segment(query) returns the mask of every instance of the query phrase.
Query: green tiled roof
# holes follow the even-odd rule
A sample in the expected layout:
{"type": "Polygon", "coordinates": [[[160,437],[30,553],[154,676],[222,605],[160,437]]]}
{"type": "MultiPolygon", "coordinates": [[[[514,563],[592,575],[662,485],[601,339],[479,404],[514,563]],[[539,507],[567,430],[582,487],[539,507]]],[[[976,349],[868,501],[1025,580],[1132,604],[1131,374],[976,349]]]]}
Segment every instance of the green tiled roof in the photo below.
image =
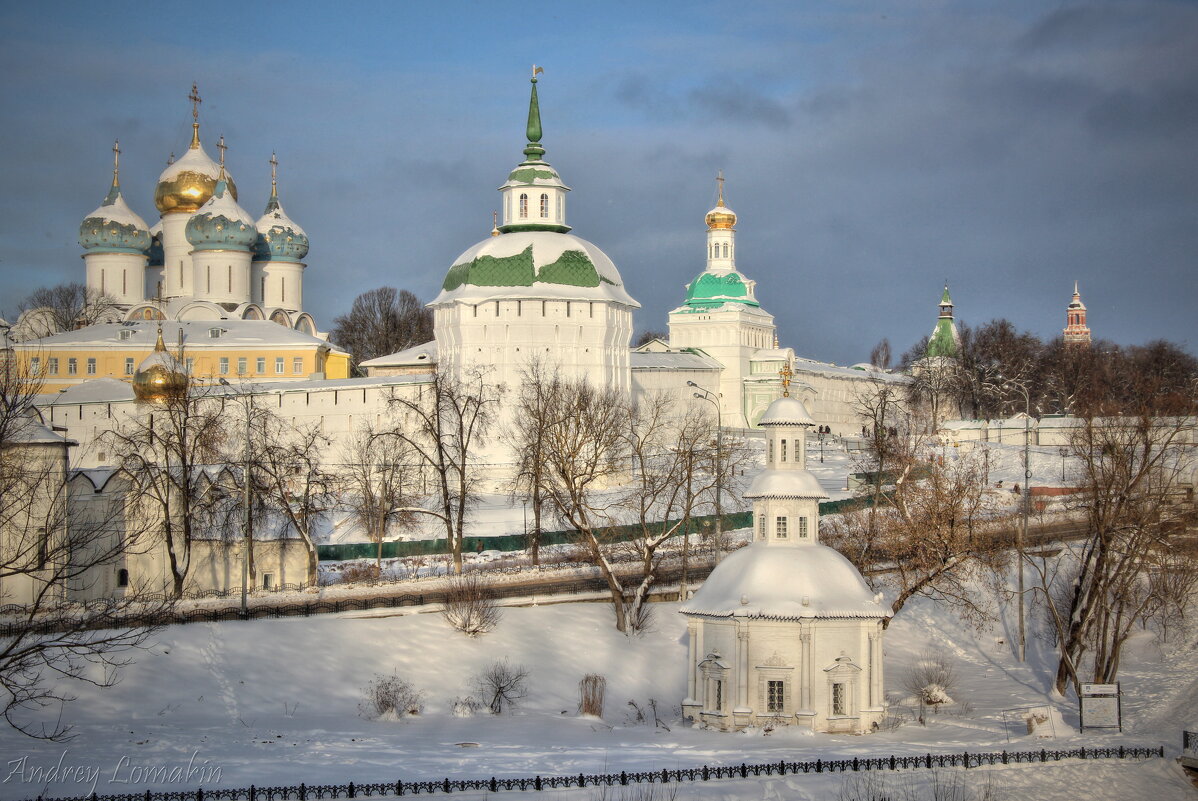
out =
{"type": "Polygon", "coordinates": [[[714,308],[729,302],[734,302],[756,307],[761,305],[751,297],[742,276],[735,271],[722,276],[704,272],[688,285],[685,305],[695,308],[714,308]]]}
{"type": "Polygon", "coordinates": [[[601,277],[587,254],[580,250],[566,250],[553,262],[543,265],[537,272],[533,257],[533,249],[531,245],[519,253],[505,257],[481,255],[471,261],[455,265],[449,269],[443,285],[444,290],[451,291],[463,285],[512,287],[521,286],[531,286],[535,282],[584,287],[596,287],[602,282],[612,284],[610,280],[601,277]]]}

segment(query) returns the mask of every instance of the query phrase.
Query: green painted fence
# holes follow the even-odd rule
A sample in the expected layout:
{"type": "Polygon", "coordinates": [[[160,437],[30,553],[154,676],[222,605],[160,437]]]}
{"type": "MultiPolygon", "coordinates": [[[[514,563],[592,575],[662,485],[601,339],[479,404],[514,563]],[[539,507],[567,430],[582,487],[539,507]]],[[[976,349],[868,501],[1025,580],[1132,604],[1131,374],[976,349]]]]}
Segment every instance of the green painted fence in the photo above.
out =
{"type": "MultiPolygon", "coordinates": [[[[449,550],[445,539],[383,542],[382,558],[392,558],[427,555],[448,554],[449,550]]],[[[339,561],[359,559],[375,559],[379,547],[373,543],[319,544],[318,553],[321,561],[339,561]]],[[[488,537],[466,537],[462,550],[469,552],[486,550],[517,551],[528,547],[525,535],[512,534],[488,537]]],[[[820,504],[821,515],[832,514],[869,505],[868,499],[850,498],[820,504]]],[[[728,530],[750,527],[752,523],[752,511],[723,514],[723,527],[728,530]]],[[[542,532],[541,546],[574,543],[577,531],[560,531],[542,532]]],[[[635,533],[635,526],[621,526],[613,529],[613,540],[620,541],[631,539],[635,533]]],[[[700,531],[714,526],[715,515],[692,517],[694,528],[700,531]]]]}

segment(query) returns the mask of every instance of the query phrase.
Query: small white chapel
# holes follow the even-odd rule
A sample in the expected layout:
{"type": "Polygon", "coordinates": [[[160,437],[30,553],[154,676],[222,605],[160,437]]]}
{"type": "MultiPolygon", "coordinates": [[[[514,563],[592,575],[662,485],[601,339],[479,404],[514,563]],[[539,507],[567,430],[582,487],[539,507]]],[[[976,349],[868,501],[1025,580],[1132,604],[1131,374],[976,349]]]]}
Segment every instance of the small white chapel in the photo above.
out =
{"type": "Polygon", "coordinates": [[[837,551],[819,543],[819,501],[828,497],[806,465],[806,434],[815,423],[802,402],[789,394],[789,373],[783,372],[783,396],[770,404],[758,424],[767,431],[767,468],[757,476],[744,496],[753,501],[754,542],[725,558],[680,611],[689,620],[688,697],[682,702],[683,718],[723,731],[770,724],[799,725],[816,732],[867,733],[877,728],[886,712],[883,691],[883,624],[888,614],[855,567],[837,551]]]}

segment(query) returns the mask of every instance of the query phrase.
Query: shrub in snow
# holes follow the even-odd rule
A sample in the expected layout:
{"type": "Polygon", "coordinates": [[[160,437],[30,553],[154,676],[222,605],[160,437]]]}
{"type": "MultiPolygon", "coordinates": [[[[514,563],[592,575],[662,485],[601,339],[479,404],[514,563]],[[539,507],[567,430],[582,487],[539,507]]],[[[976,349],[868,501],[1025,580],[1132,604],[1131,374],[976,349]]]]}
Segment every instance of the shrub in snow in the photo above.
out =
{"type": "Polygon", "coordinates": [[[954,801],[999,801],[1000,796],[993,782],[993,773],[986,771],[983,776],[977,771],[935,769],[928,771],[897,773],[874,771],[850,774],[844,778],[835,801],[954,801]]]}
{"type": "Polygon", "coordinates": [[[352,563],[345,566],[341,571],[341,583],[366,583],[378,581],[380,575],[379,567],[375,564],[363,563],[352,563]]]}
{"type": "Polygon", "coordinates": [[[385,676],[377,673],[375,677],[363,690],[363,699],[359,704],[359,714],[370,719],[397,719],[421,714],[424,707],[424,695],[408,682],[397,675],[385,676]]]}
{"type": "Polygon", "coordinates": [[[605,697],[606,679],[600,674],[586,674],[579,684],[580,699],[578,709],[579,715],[587,715],[602,718],[605,697]]]}
{"type": "Polygon", "coordinates": [[[951,692],[957,687],[957,679],[955,667],[944,649],[930,649],[923,652],[917,662],[908,672],[904,681],[904,688],[922,704],[937,708],[942,705],[952,703],[951,692]]]}
{"type": "Polygon", "coordinates": [[[452,714],[456,717],[471,717],[478,713],[481,709],[481,704],[472,696],[461,697],[456,698],[452,706],[452,714]]]}
{"type": "Polygon", "coordinates": [[[489,581],[478,572],[469,572],[451,578],[448,583],[445,603],[441,614],[455,629],[472,637],[489,632],[498,625],[502,614],[501,608],[496,605],[489,581]]]}
{"type": "Polygon", "coordinates": [[[494,714],[500,714],[506,709],[511,709],[527,696],[527,681],[530,671],[521,664],[512,665],[506,658],[497,660],[473,677],[473,685],[476,697],[494,714]]]}

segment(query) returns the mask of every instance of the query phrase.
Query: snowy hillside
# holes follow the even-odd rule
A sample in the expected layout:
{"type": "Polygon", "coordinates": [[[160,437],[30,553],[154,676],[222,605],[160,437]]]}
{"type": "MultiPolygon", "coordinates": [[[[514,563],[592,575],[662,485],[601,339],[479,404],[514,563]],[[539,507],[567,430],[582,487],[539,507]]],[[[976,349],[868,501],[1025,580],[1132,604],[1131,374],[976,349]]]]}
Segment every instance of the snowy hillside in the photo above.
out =
{"type": "MultiPolygon", "coordinates": [[[[612,630],[608,605],[595,603],[506,609],[497,631],[474,640],[457,633],[437,614],[356,614],[170,627],[129,669],[115,688],[74,687],[79,697],[65,713],[79,736],[65,745],[35,742],[5,729],[0,735],[6,777],[0,784],[0,799],[88,794],[91,782],[60,781],[47,788],[40,779],[51,766],[82,767],[98,772],[94,789],[98,794],[191,789],[204,777],[208,786],[333,783],[617,771],[849,756],[1164,743],[1174,757],[1182,728],[1198,725],[1198,654],[1194,636],[1161,650],[1144,634],[1133,641],[1123,671],[1125,733],[1077,733],[1076,702],[1049,697],[1051,654],[1047,643],[1032,638],[1027,666],[1016,663],[1010,647],[1010,619],[978,633],[922,599],[907,606],[886,633],[886,684],[900,726],[868,736],[802,735],[792,730],[726,734],[691,729],[676,718],[685,687],[686,630],[676,604],[655,604],[656,631],[630,640],[612,630]],[[530,669],[528,698],[513,715],[456,717],[451,711],[454,701],[470,692],[470,675],[503,657],[530,669]],[[959,703],[916,723],[917,707],[900,706],[904,674],[929,646],[943,648],[955,664],[960,682],[949,694],[959,703]],[[363,688],[376,675],[396,672],[426,694],[423,715],[400,721],[368,721],[357,714],[363,688]],[[589,672],[607,677],[604,720],[578,717],[578,681],[589,672]],[[1029,735],[1016,707],[1048,707],[1047,739],[1029,735]],[[632,721],[630,699],[643,706],[655,698],[669,731],[632,721]],[[192,780],[146,782],[145,770],[192,765],[192,780]]],[[[971,770],[970,780],[992,773],[1002,798],[1073,799],[1085,785],[1087,798],[1182,799],[1196,795],[1172,760],[1081,762],[971,770]]],[[[834,799],[846,777],[821,775],[717,782],[681,788],[678,798],[834,799]]],[[[592,790],[537,793],[537,798],[592,799],[592,790]]],[[[928,782],[929,775],[910,773],[905,781],[928,782]]]]}

